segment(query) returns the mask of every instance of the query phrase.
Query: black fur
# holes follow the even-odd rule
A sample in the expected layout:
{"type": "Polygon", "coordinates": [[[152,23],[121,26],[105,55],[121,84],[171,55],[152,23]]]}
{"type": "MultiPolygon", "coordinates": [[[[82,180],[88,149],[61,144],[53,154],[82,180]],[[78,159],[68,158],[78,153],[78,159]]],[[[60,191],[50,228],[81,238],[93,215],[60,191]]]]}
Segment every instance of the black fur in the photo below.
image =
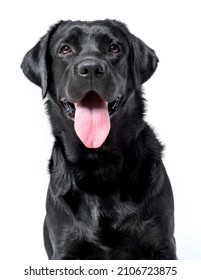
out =
{"type": "Polygon", "coordinates": [[[25,56],[22,64],[22,68],[26,76],[33,82],[42,88],[43,97],[48,96],[46,104],[51,123],[55,141],[49,165],[50,181],[47,197],[47,213],[44,225],[44,237],[46,249],[49,259],[176,259],[176,253],[174,237],[173,197],[170,183],[161,159],[162,147],[152,130],[143,119],[144,111],[144,102],[142,94],[141,85],[151,77],[157,67],[158,59],[153,51],[140,40],[130,33],[125,25],[117,21],[111,20],[84,22],[62,21],[55,25],[50,30],[25,56]],[[100,148],[91,149],[84,146],[77,136],[74,129],[73,112],[69,114],[61,104],[62,97],[66,99],[71,105],[83,99],[88,92],[97,93],[110,104],[117,96],[122,95],[120,104],[116,111],[111,117],[111,130],[106,140],[100,148]],[[105,74],[98,79],[92,76],[91,80],[80,77],[77,73],[79,67],[88,57],[105,69],[105,74]],[[60,51],[61,46],[67,44],[74,51],[64,56],[60,51]],[[118,51],[108,51],[112,42],[118,45],[118,51]]]}

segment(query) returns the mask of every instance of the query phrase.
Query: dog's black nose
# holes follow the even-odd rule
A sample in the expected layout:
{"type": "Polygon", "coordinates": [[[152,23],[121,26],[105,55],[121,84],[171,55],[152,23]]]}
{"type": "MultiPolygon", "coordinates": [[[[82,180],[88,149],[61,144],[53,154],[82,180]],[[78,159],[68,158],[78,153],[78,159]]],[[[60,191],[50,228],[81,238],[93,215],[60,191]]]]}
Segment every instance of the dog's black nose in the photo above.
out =
{"type": "Polygon", "coordinates": [[[104,62],[102,62],[90,59],[91,60],[85,60],[79,63],[78,65],[77,72],[78,70],[78,75],[85,78],[91,77],[89,78],[98,78],[103,76],[106,70],[106,66],[104,62]]]}

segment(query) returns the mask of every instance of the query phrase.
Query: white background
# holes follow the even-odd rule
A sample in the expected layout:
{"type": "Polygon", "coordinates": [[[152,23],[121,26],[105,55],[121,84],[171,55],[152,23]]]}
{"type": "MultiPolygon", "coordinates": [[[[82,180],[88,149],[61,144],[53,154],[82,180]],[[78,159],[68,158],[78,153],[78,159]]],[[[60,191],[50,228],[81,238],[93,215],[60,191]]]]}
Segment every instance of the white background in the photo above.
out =
{"type": "Polygon", "coordinates": [[[47,162],[50,156],[53,140],[47,118],[44,111],[40,88],[29,82],[23,75],[20,68],[20,64],[24,55],[48,29],[50,25],[60,20],[75,19],[89,20],[110,18],[120,20],[126,23],[131,31],[157,52],[160,62],[157,70],[154,75],[144,86],[148,102],[146,119],[155,129],[160,139],[166,146],[164,153],[164,162],[171,180],[175,199],[175,233],[179,259],[188,260],[201,259],[201,183],[200,175],[201,171],[201,90],[200,86],[201,76],[201,9],[198,1],[163,1],[159,0],[119,1],[98,0],[88,1],[70,0],[62,1],[44,1],[40,0],[30,1],[13,1],[1,1],[0,13],[1,27],[0,60],[0,134],[0,169],[1,175],[0,179],[1,249],[1,255],[5,258],[12,258],[20,262],[44,261],[47,257],[43,245],[42,228],[45,211],[45,203],[48,181],[47,162]]]}

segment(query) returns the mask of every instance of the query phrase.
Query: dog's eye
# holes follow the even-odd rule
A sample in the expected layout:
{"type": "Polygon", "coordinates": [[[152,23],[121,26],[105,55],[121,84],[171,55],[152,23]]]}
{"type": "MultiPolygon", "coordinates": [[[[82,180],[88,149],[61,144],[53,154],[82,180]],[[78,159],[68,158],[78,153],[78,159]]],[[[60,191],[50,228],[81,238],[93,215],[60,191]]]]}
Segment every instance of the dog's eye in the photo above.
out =
{"type": "Polygon", "coordinates": [[[63,55],[67,55],[72,53],[72,49],[67,45],[65,45],[61,47],[59,51],[59,53],[63,55]]]}
{"type": "Polygon", "coordinates": [[[111,44],[108,51],[114,53],[116,53],[120,52],[120,49],[118,45],[116,44],[111,44]]]}

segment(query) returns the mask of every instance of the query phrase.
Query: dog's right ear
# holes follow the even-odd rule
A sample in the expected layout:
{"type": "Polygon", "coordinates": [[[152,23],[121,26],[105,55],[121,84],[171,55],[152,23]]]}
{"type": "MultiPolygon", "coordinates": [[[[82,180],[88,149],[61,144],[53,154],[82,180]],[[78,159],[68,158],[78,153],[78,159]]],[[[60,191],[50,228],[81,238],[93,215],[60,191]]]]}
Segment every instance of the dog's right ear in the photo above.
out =
{"type": "Polygon", "coordinates": [[[58,27],[60,25],[61,21],[55,25],[49,30],[47,34],[43,36],[37,44],[29,51],[28,51],[23,60],[21,66],[22,69],[27,78],[32,82],[41,87],[42,91],[42,95],[44,99],[46,95],[48,90],[48,81],[47,60],[47,51],[49,42],[52,35],[58,27]]]}

